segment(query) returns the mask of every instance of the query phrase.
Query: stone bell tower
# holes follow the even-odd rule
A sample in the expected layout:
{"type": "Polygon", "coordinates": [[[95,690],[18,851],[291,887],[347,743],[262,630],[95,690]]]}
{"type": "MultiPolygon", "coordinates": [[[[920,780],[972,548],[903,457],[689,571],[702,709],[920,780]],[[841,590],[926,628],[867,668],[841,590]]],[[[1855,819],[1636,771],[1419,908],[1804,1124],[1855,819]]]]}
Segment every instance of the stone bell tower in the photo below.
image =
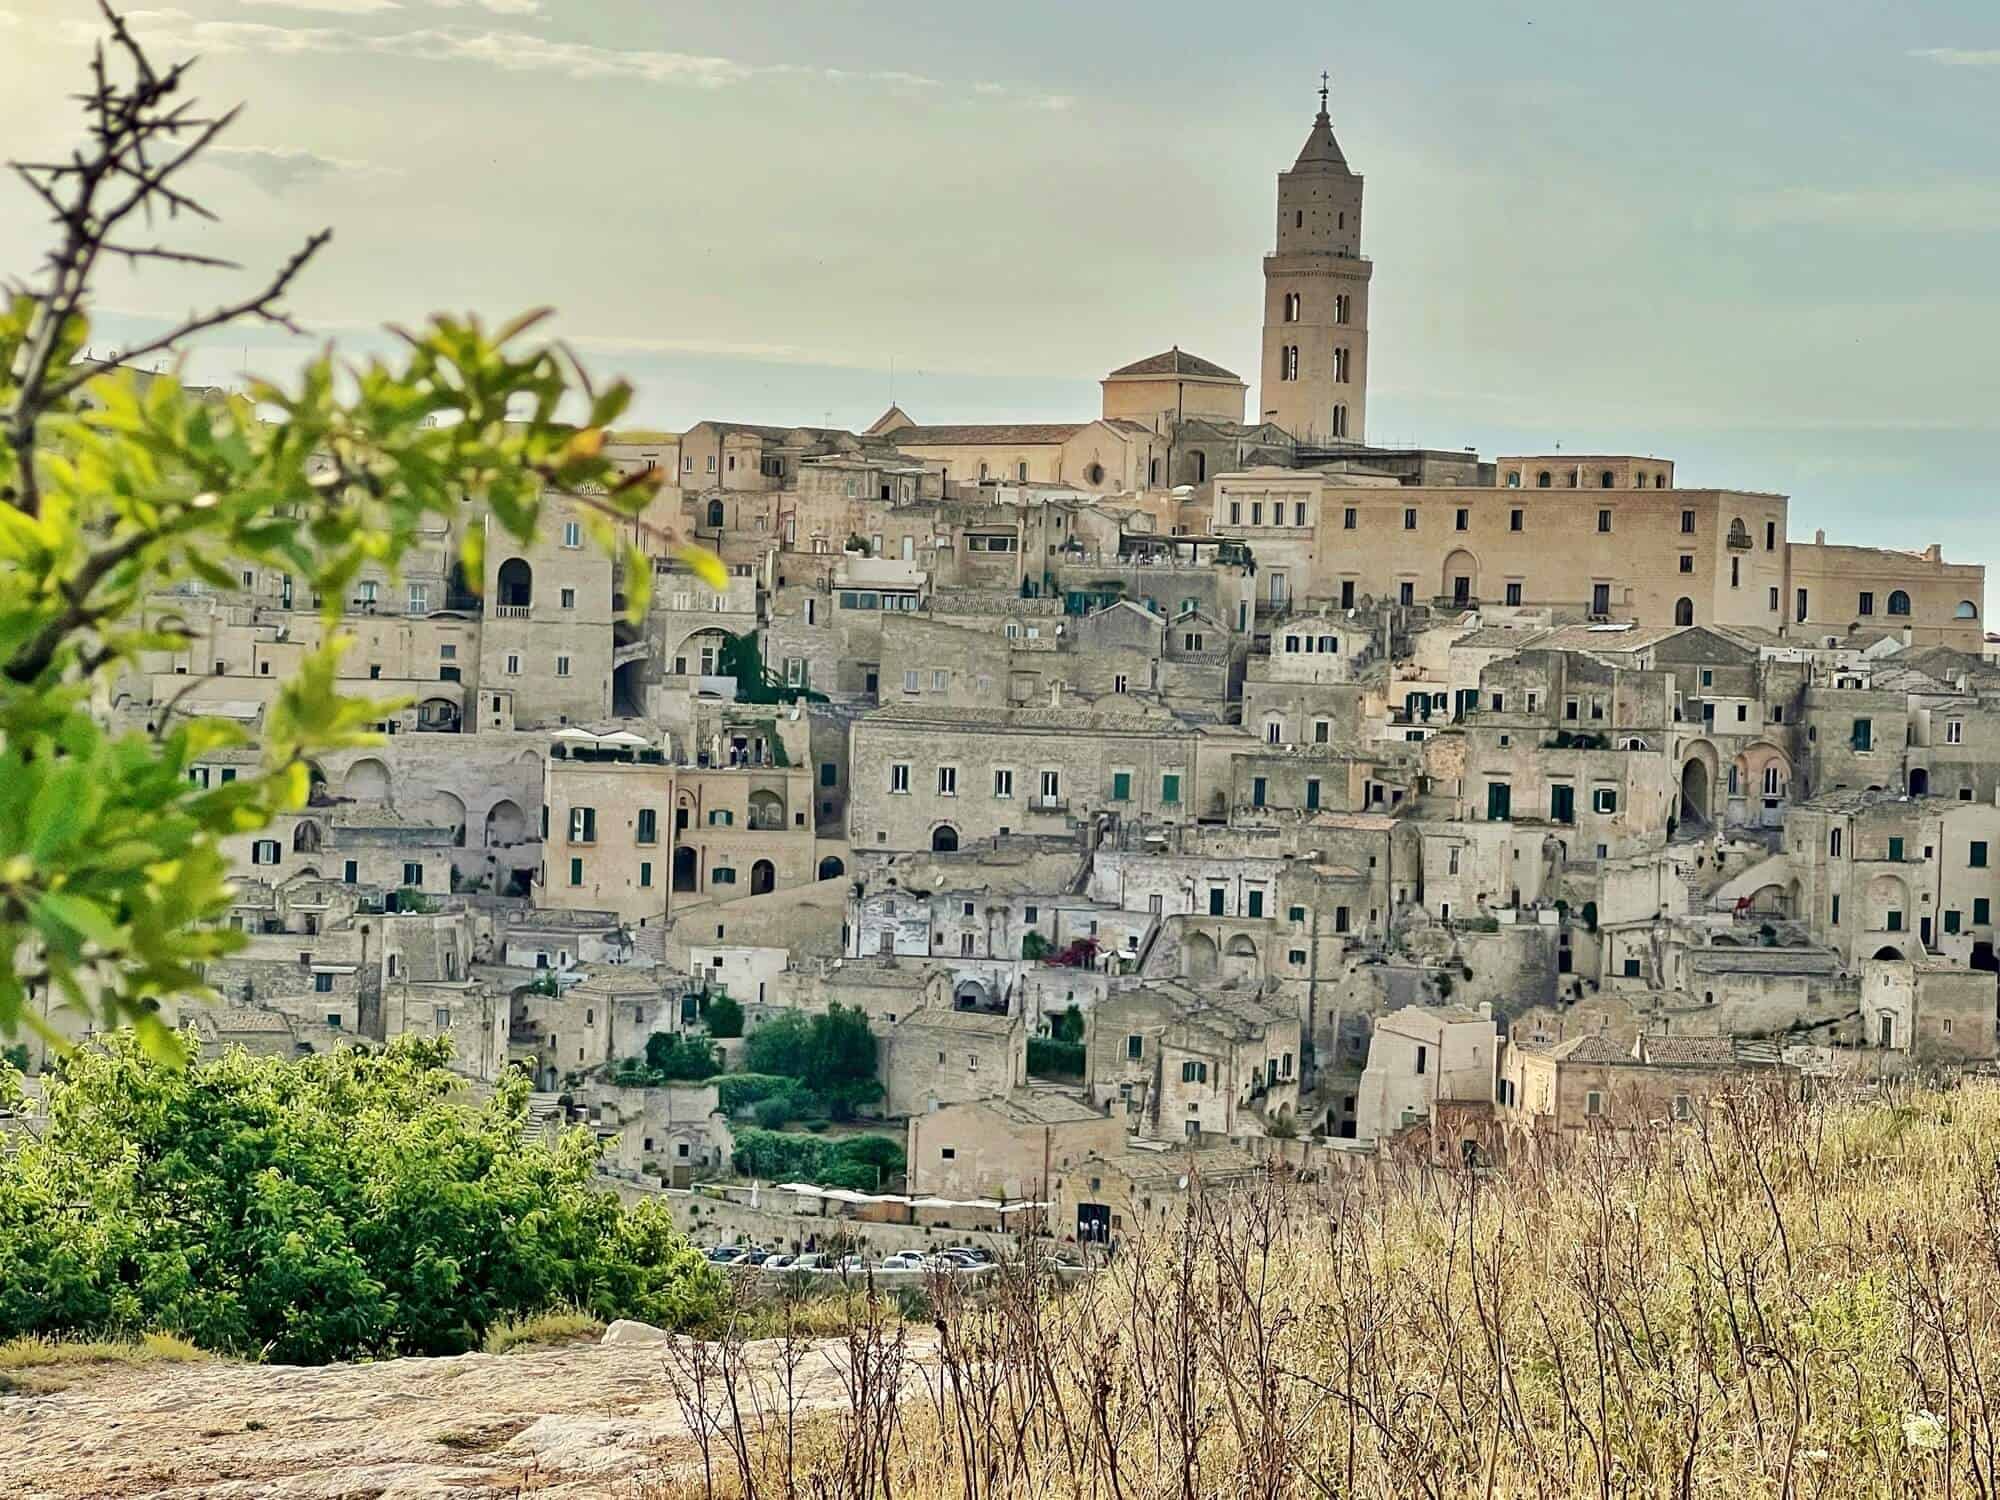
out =
{"type": "Polygon", "coordinates": [[[1334,135],[1327,109],[1327,76],[1323,73],[1319,110],[1308,139],[1291,169],[1279,174],[1275,252],[1264,259],[1265,300],[1259,417],[1283,427],[1302,443],[1323,445],[1364,442],[1368,359],[1368,298],[1372,264],[1360,255],[1363,179],[1351,170],[1334,135]]]}

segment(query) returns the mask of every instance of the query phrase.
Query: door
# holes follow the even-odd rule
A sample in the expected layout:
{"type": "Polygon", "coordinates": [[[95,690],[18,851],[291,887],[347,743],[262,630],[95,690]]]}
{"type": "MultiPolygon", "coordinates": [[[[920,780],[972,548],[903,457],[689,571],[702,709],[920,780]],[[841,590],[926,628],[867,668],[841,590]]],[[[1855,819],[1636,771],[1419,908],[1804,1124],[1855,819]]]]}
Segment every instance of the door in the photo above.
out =
{"type": "Polygon", "coordinates": [[[1550,814],[1552,821],[1564,824],[1573,823],[1575,819],[1574,798],[1574,787],[1566,784],[1553,784],[1550,789],[1550,814]]]}
{"type": "Polygon", "coordinates": [[[1488,786],[1487,818],[1491,821],[1505,821],[1511,817],[1511,787],[1508,783],[1494,782],[1488,786]]]}
{"type": "Polygon", "coordinates": [[[1088,1203],[1078,1203],[1075,1237],[1079,1244],[1105,1243],[1109,1240],[1111,1215],[1108,1205],[1088,1203]]]}

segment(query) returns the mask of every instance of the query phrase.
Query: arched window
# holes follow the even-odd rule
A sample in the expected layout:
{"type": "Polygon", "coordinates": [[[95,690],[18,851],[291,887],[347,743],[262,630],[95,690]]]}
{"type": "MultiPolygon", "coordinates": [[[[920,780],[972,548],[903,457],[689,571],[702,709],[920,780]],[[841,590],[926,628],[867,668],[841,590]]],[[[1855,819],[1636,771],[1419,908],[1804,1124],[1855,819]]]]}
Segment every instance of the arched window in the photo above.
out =
{"type": "Polygon", "coordinates": [[[1978,609],[1974,602],[1969,600],[1960,600],[1954,611],[1954,618],[1962,620],[1978,619],[1978,609]]]}
{"type": "Polygon", "coordinates": [[[1600,473],[1600,487],[1606,489],[1614,488],[1615,478],[1613,471],[1607,469],[1600,473]]]}
{"type": "Polygon", "coordinates": [[[1654,488],[1663,490],[1666,486],[1666,481],[1664,473],[1659,473],[1654,476],[1654,488]]]}
{"type": "Polygon", "coordinates": [[[532,569],[526,561],[520,558],[512,558],[502,563],[498,573],[499,605],[508,607],[525,608],[532,605],[532,569]]]}
{"type": "Polygon", "coordinates": [[[1691,626],[1694,622],[1694,607],[1692,599],[1687,597],[1681,597],[1676,602],[1674,608],[1674,618],[1676,626],[1691,626]]]}
{"type": "Polygon", "coordinates": [[[1284,322],[1298,322],[1300,315],[1301,301],[1300,294],[1296,292],[1287,292],[1284,297],[1284,322]]]}
{"type": "Polygon", "coordinates": [[[1900,589],[1890,593],[1887,604],[1887,613],[1892,616],[1909,616],[1911,612],[1911,602],[1908,594],[1900,589]]]}
{"type": "Polygon", "coordinates": [[[1331,435],[1336,438],[1344,438],[1348,436],[1348,410],[1345,404],[1335,404],[1332,408],[1330,421],[1331,435]]]}
{"type": "Polygon", "coordinates": [[[718,499],[710,501],[707,510],[708,526],[715,528],[721,528],[725,523],[725,507],[722,501],[718,499]]]}
{"type": "Polygon", "coordinates": [[[1196,483],[1206,482],[1206,454],[1200,450],[1195,450],[1192,455],[1196,483]]]}
{"type": "Polygon", "coordinates": [[[1546,469],[1538,472],[1536,484],[1538,488],[1552,488],[1552,473],[1546,469]]]}
{"type": "Polygon", "coordinates": [[[1103,483],[1105,471],[1100,463],[1093,462],[1085,467],[1084,476],[1087,482],[1093,485],[1097,485],[1103,483]]]}

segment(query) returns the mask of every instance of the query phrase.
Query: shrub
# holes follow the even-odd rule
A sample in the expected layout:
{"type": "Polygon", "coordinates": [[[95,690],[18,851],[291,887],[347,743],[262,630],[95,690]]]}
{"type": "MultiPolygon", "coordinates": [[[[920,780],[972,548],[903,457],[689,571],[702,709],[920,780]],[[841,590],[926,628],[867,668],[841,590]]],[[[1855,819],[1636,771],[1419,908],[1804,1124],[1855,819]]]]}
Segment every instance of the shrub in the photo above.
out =
{"type": "Polygon", "coordinates": [[[866,1135],[831,1140],[814,1135],[748,1127],[735,1133],[734,1169],[741,1175],[810,1182],[827,1187],[845,1187],[872,1192],[906,1166],[902,1143],[888,1136],[866,1135]]]}
{"type": "Polygon", "coordinates": [[[705,1019],[706,1028],[710,1036],[719,1039],[739,1038],[743,1035],[744,1013],[740,1003],[728,995],[720,995],[709,1002],[705,1019]]]}
{"type": "Polygon", "coordinates": [[[1027,1041],[1027,1066],[1030,1074],[1038,1077],[1080,1078],[1085,1072],[1085,1051],[1083,1043],[1036,1037],[1027,1041]]]}
{"type": "Polygon", "coordinates": [[[705,1081],[721,1071],[719,1055],[711,1044],[697,1037],[655,1032],[648,1037],[645,1052],[645,1065],[658,1081],[705,1081]]]}
{"type": "Polygon", "coordinates": [[[835,1119],[851,1118],[856,1109],[881,1098],[882,1089],[876,1078],[876,1042],[863,1011],[833,1005],[827,1012],[809,1016],[799,1011],[784,1013],[752,1031],[745,1044],[744,1065],[752,1072],[783,1075],[797,1080],[824,1103],[835,1119]]]}
{"type": "Polygon", "coordinates": [[[529,1081],[512,1073],[483,1104],[467,1101],[443,1040],[402,1038],[380,1051],[351,1049],[288,1059],[252,1059],[236,1049],[184,1069],[152,1060],[129,1034],[110,1034],[102,1047],[74,1052],[50,1079],[47,1130],[0,1159],[0,1341],[24,1335],[130,1337],[146,1329],[172,1329],[203,1348],[299,1363],[402,1353],[453,1354],[477,1347],[491,1324],[566,1301],[598,1317],[630,1316],[675,1325],[703,1317],[716,1302],[718,1282],[656,1201],[628,1207],[594,1185],[596,1143],[581,1130],[552,1145],[522,1140],[529,1081]]]}

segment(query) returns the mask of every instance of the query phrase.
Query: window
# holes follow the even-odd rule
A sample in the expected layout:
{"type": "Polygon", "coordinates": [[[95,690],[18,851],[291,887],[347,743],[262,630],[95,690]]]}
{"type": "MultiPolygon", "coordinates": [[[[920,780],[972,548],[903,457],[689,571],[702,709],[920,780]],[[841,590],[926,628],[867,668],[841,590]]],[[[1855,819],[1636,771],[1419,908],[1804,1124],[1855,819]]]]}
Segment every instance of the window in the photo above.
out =
{"type": "Polygon", "coordinates": [[[1574,822],[1574,787],[1563,783],[1555,783],[1550,785],[1550,817],[1553,822],[1567,824],[1574,822]]]}
{"type": "Polygon", "coordinates": [[[635,839],[639,844],[652,844],[657,842],[658,824],[657,810],[649,808],[643,808],[638,811],[637,816],[635,839]]]}
{"type": "Polygon", "coordinates": [[[1465,508],[1458,508],[1455,512],[1455,530],[1461,532],[1469,531],[1469,510],[1465,508]]]}
{"type": "Polygon", "coordinates": [[[1404,607],[1412,607],[1415,602],[1415,584],[1411,581],[1405,580],[1399,583],[1399,604],[1404,607]]]}
{"type": "Polygon", "coordinates": [[[1160,802],[1164,805],[1177,805],[1179,801],[1181,777],[1176,773],[1166,773],[1162,777],[1160,802]]]}
{"type": "Polygon", "coordinates": [[[1830,926],[1836,927],[1840,926],[1840,913],[1841,897],[1836,894],[1831,897],[1830,908],[1830,926]]]}
{"type": "Polygon", "coordinates": [[[1341,293],[1335,295],[1334,304],[1334,324],[1339,325],[1346,325],[1350,320],[1351,300],[1349,294],[1341,293]]]}
{"type": "Polygon", "coordinates": [[[521,670],[521,659],[519,655],[510,653],[505,658],[505,675],[519,675],[521,670]]]}
{"type": "Polygon", "coordinates": [[[280,859],[280,846],[276,840],[257,840],[253,845],[251,862],[255,865],[276,865],[280,859]]]}
{"type": "Polygon", "coordinates": [[[710,874],[710,886],[726,884],[732,885],[736,883],[736,871],[730,867],[724,866],[713,869],[710,874]]]}
{"type": "Polygon", "coordinates": [[[1602,533],[1609,533],[1612,529],[1612,511],[1608,509],[1600,509],[1597,513],[1597,532],[1602,533]]]}
{"type": "Polygon", "coordinates": [[[1267,786],[1267,779],[1261,776],[1253,778],[1252,783],[1251,802],[1253,807],[1260,808],[1266,806],[1267,786]]]}
{"type": "Polygon", "coordinates": [[[1943,912],[1943,931],[1948,934],[1956,934],[1960,931],[1961,917],[1961,912],[1955,909],[1943,912]]]}
{"type": "Polygon", "coordinates": [[[1336,383],[1347,383],[1349,379],[1349,349],[1344,346],[1336,346],[1333,351],[1333,378],[1336,383]]]}
{"type": "Polygon", "coordinates": [[[1060,798],[1060,772],[1053,769],[1043,769],[1040,774],[1040,795],[1046,801],[1053,801],[1060,798]]]}
{"type": "Polygon", "coordinates": [[[1300,294],[1295,292],[1289,292],[1284,295],[1283,304],[1283,322],[1295,322],[1299,321],[1300,303],[1300,294]]]}
{"type": "Polygon", "coordinates": [[[1306,791],[1305,803],[1307,810],[1317,810],[1321,804],[1321,781],[1316,778],[1309,778],[1306,782],[1305,793],[1306,791]]]}
{"type": "Polygon", "coordinates": [[[1608,615],[1610,611],[1610,584],[1599,583],[1592,586],[1591,614],[1608,615]]]}
{"type": "Polygon", "coordinates": [[[577,806],[570,809],[569,818],[569,843],[595,843],[595,812],[593,807],[577,806]]]}
{"type": "Polygon", "coordinates": [[[1280,379],[1284,381],[1294,381],[1298,380],[1299,354],[1297,346],[1290,345],[1281,347],[1281,356],[1280,379]]]}
{"type": "Polygon", "coordinates": [[[640,867],[639,884],[641,888],[650,888],[652,884],[652,873],[653,867],[651,863],[642,861],[640,867]]]}
{"type": "Polygon", "coordinates": [[[1593,789],[1592,804],[1592,811],[1599,814],[1611,814],[1617,811],[1617,793],[1615,788],[1601,787],[1593,789]]]}
{"type": "Polygon", "coordinates": [[[1860,591],[1858,598],[1858,613],[1862,616],[1873,616],[1875,600],[1873,593],[1869,591],[1860,591]]]}
{"type": "Polygon", "coordinates": [[[1132,774],[1126,770],[1113,773],[1111,794],[1112,800],[1121,802],[1130,800],[1132,774]]]}
{"type": "Polygon", "coordinates": [[[1131,1034],[1126,1037],[1126,1056],[1128,1060],[1141,1060],[1143,1053],[1143,1036],[1136,1034],[1131,1034]]]}
{"type": "Polygon", "coordinates": [[[1696,530],[1696,512],[1690,509],[1685,509],[1681,512],[1680,529],[1683,534],[1693,535],[1696,530]]]}
{"type": "Polygon", "coordinates": [[[562,545],[566,548],[578,548],[582,545],[581,528],[580,523],[575,521],[564,522],[562,537],[562,545]]]}
{"type": "Polygon", "coordinates": [[[1695,556],[1690,553],[1682,553],[1679,557],[1679,571],[1683,574],[1692,574],[1695,570],[1695,556]]]}
{"type": "Polygon", "coordinates": [[[1767,608],[1774,613],[1780,609],[1780,593],[1778,588],[1774,586],[1768,589],[1768,599],[1767,608]]]}
{"type": "Polygon", "coordinates": [[[1343,530],[1353,530],[1357,528],[1358,520],[1358,509],[1354,507],[1345,507],[1343,511],[1343,530]]]}
{"type": "Polygon", "coordinates": [[[1549,470],[1538,471],[1536,484],[1538,488],[1550,488],[1552,484],[1552,476],[1549,470]]]}
{"type": "Polygon", "coordinates": [[[906,763],[895,763],[890,766],[889,791],[893,794],[907,794],[910,789],[910,766],[906,763]]]}
{"type": "Polygon", "coordinates": [[[1898,590],[1890,593],[1887,602],[1887,613],[1891,616],[1901,616],[1906,617],[1912,614],[1910,596],[1904,591],[1898,590]]]}
{"type": "Polygon", "coordinates": [[[566,655],[558,655],[556,658],[555,675],[559,677],[566,677],[570,675],[571,658],[566,655]]]}
{"type": "Polygon", "coordinates": [[[1414,1072],[1418,1075],[1422,1075],[1427,1072],[1428,1050],[1426,1046],[1420,1044],[1416,1047],[1414,1072]]]}
{"type": "Polygon", "coordinates": [[[726,809],[711,809],[707,816],[707,822],[709,826],[733,826],[733,811],[726,809]]]}
{"type": "Polygon", "coordinates": [[[1990,925],[1991,917],[1991,908],[1990,898],[1978,897],[1973,899],[1972,922],[1976,925],[1983,926],[1990,925]]]}
{"type": "Polygon", "coordinates": [[[1904,838],[1891,836],[1888,841],[1887,859],[1893,862],[1903,861],[1904,855],[1904,838]]]}
{"type": "Polygon", "coordinates": [[[1765,547],[1767,551],[1774,551],[1776,538],[1776,522],[1767,520],[1765,524],[1765,547]]]}
{"type": "Polygon", "coordinates": [[[956,796],[956,768],[951,766],[940,766],[937,770],[937,795],[942,796],[956,796]]]}
{"type": "Polygon", "coordinates": [[[1830,829],[1828,850],[1830,859],[1840,857],[1842,850],[1842,830],[1838,826],[1830,829]]]}
{"type": "Polygon", "coordinates": [[[313,976],[314,989],[316,993],[331,993],[334,989],[334,975],[329,972],[316,972],[313,976]]]}
{"type": "Polygon", "coordinates": [[[1988,845],[1986,841],[1971,841],[1969,848],[1968,863],[1971,868],[1986,868],[1988,864],[1988,845]]]}
{"type": "Polygon", "coordinates": [[[569,863],[569,885],[573,887],[580,886],[583,882],[583,862],[582,858],[572,857],[569,863]]]}
{"type": "Polygon", "coordinates": [[[1585,1111],[1587,1116],[1596,1117],[1603,1115],[1603,1096],[1601,1092],[1595,1090],[1586,1092],[1585,1111]]]}
{"type": "Polygon", "coordinates": [[[1963,720],[1952,719],[1946,722],[1946,743],[1955,745],[1962,743],[1963,731],[1963,720]]]}
{"type": "Polygon", "coordinates": [[[1857,752],[1869,752],[1872,748],[1872,721],[1866,717],[1853,720],[1851,732],[1851,748],[1857,752]]]}
{"type": "Polygon", "coordinates": [[[903,692],[913,694],[920,692],[921,688],[921,680],[919,670],[909,669],[904,672],[903,692]]]}
{"type": "Polygon", "coordinates": [[[1796,591],[1796,618],[1798,622],[1807,621],[1809,609],[1809,597],[1807,589],[1801,588],[1796,591]]]}
{"type": "Polygon", "coordinates": [[[1412,507],[1405,507],[1403,517],[1403,528],[1407,531],[1414,531],[1418,529],[1418,511],[1412,507]]]}

